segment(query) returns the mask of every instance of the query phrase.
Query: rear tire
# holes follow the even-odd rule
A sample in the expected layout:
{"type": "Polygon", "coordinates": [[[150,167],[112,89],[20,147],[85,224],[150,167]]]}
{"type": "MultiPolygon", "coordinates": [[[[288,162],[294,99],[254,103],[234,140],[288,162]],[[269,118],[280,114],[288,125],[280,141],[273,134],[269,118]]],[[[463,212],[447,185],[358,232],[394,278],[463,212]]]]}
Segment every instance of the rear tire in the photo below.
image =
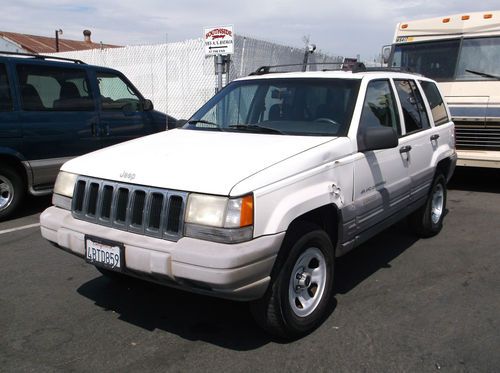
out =
{"type": "Polygon", "coordinates": [[[447,193],[446,184],[446,180],[443,174],[436,175],[426,202],[421,208],[410,215],[409,220],[410,225],[417,235],[421,237],[426,238],[434,236],[441,231],[445,214],[447,193]]]}
{"type": "Polygon", "coordinates": [[[271,277],[271,282],[264,297],[251,303],[251,311],[258,324],[267,332],[279,338],[288,339],[296,338],[309,333],[321,324],[327,315],[330,308],[333,284],[334,264],[334,249],[328,234],[316,226],[309,226],[294,234],[284,242],[271,277]]]}
{"type": "Polygon", "coordinates": [[[5,166],[0,169],[0,221],[10,216],[21,204],[25,195],[25,185],[21,176],[17,172],[16,170],[8,166],[5,166]]]}

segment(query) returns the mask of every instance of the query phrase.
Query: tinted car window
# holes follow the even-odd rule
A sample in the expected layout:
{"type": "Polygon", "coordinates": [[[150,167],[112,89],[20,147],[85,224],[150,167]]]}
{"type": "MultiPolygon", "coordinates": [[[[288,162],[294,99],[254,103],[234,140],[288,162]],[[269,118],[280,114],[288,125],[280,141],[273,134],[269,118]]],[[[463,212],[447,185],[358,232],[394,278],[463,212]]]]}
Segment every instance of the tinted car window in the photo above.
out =
{"type": "Polygon", "coordinates": [[[12,100],[10,92],[9,82],[4,64],[0,64],[0,111],[11,111],[13,107],[12,106],[12,100]]]}
{"type": "Polygon", "coordinates": [[[110,73],[97,72],[97,78],[101,95],[102,109],[105,110],[122,110],[124,109],[132,111],[140,111],[140,99],[138,95],[131,85],[124,81],[120,76],[110,73]]]}
{"type": "Polygon", "coordinates": [[[416,83],[412,80],[395,80],[395,83],[403,112],[406,131],[407,134],[415,132],[424,129],[429,128],[430,126],[423,100],[417,88],[416,83]]]}
{"type": "Polygon", "coordinates": [[[435,125],[440,125],[449,122],[448,115],[441,95],[437,87],[434,83],[426,81],[420,81],[420,84],[429,103],[431,110],[431,112],[435,125]]]}
{"type": "Polygon", "coordinates": [[[85,71],[81,69],[71,69],[59,67],[28,65],[18,65],[17,70],[21,95],[22,109],[29,111],[85,111],[94,109],[94,105],[88,80],[85,71]]]}
{"type": "Polygon", "coordinates": [[[378,80],[369,82],[367,89],[359,126],[359,132],[362,133],[364,129],[371,127],[392,127],[401,136],[401,127],[399,121],[399,116],[396,108],[394,95],[388,80],[378,80]]]}

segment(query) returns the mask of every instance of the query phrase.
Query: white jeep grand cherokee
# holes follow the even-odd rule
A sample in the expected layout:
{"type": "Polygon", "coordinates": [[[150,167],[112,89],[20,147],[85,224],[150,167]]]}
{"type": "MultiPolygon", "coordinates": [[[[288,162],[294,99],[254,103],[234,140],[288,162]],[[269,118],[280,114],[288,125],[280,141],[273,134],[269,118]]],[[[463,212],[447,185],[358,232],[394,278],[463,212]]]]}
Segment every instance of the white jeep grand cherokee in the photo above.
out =
{"type": "Polygon", "coordinates": [[[57,246],[81,257],[111,278],[129,275],[204,294],[250,302],[257,322],[268,331],[278,336],[295,337],[308,333],[320,324],[334,295],[334,258],[344,254],[402,218],[409,216],[412,227],[424,238],[440,232],[445,214],[446,184],[455,168],[454,126],[435,82],[421,76],[384,70],[371,70],[360,66],[354,72],[336,71],[269,73],[269,68],[261,68],[252,76],[234,81],[213,97],[181,128],[120,144],[73,159],[62,166],[54,190],[53,205],[41,215],[41,234],[57,246]]]}

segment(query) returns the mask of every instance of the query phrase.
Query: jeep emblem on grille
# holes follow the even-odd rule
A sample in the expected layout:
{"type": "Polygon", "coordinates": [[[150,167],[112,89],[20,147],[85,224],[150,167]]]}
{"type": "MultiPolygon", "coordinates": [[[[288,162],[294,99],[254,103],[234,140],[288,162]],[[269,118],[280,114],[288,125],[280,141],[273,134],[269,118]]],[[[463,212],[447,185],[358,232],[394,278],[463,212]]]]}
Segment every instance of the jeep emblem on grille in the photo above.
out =
{"type": "Polygon", "coordinates": [[[129,179],[131,182],[134,178],[135,180],[136,174],[134,173],[128,173],[130,172],[123,171],[120,175],[121,178],[129,179]]]}

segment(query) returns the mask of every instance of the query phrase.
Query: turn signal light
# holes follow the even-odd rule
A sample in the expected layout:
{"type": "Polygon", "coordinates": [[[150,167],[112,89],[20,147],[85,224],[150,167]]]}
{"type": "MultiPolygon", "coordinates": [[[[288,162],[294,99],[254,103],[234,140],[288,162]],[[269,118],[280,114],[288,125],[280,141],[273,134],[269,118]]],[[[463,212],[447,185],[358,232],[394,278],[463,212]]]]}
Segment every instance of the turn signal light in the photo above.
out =
{"type": "Polygon", "coordinates": [[[240,216],[240,226],[242,227],[249,226],[253,224],[253,195],[249,195],[242,198],[242,204],[240,216]]]}

